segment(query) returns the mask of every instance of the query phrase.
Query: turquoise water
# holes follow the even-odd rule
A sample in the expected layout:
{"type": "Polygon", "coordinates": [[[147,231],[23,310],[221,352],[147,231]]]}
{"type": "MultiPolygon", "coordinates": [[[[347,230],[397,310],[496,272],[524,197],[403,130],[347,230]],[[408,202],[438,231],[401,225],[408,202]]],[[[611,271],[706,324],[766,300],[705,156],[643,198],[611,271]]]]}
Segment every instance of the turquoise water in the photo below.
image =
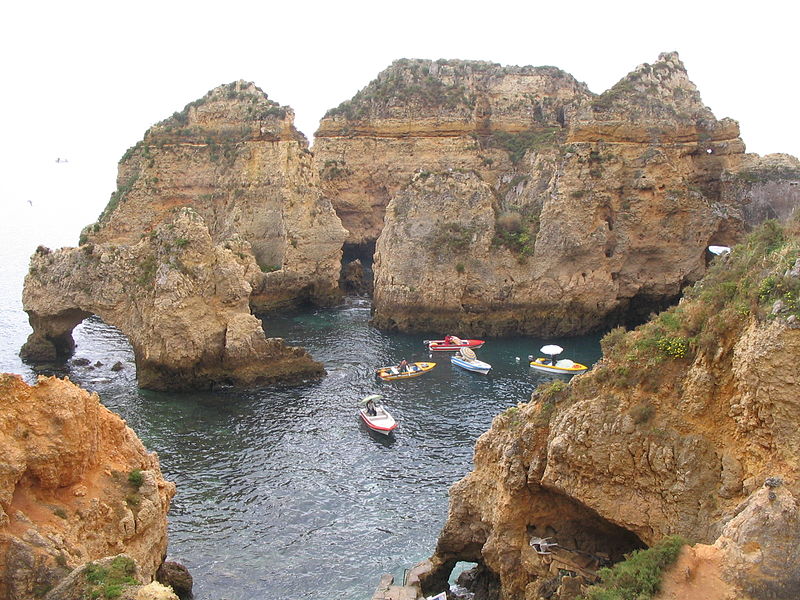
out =
{"type": "MultiPolygon", "coordinates": [[[[410,361],[430,359],[422,340],[437,335],[387,335],[369,326],[370,301],[354,298],[338,308],[297,313],[264,320],[268,334],[307,348],[327,368],[328,376],[315,384],[245,391],[229,389],[208,393],[170,394],[141,391],[136,388],[132,349],[123,335],[94,318],[75,328],[76,357],[90,359],[91,366],[69,366],[59,372],[98,394],[104,403],[128,421],[149,449],[158,453],[165,476],[178,486],[169,517],[169,558],[186,564],[194,575],[196,598],[206,600],[271,598],[364,600],[372,595],[382,572],[402,579],[404,569],[431,555],[446,516],[448,487],[470,471],[475,440],[490,426],[493,416],[518,402],[527,401],[536,386],[552,377],[529,369],[527,360],[545,341],[533,338],[491,339],[476,355],[494,367],[488,376],[470,373],[449,364],[449,353],[433,353],[438,367],[420,378],[384,383],[374,377],[374,369],[406,358],[410,361]],[[357,400],[370,393],[384,394],[387,407],[400,424],[395,434],[387,439],[364,428],[357,415],[357,400]],[[110,370],[117,360],[125,366],[119,373],[110,370]]],[[[0,370],[20,373],[31,382],[36,374],[15,355],[30,330],[19,300],[28,257],[40,242],[56,247],[73,240],[80,227],[30,220],[26,205],[19,221],[0,222],[0,232],[7,241],[0,293],[0,370]]],[[[598,337],[550,340],[566,348],[565,356],[590,365],[600,357],[598,337]]],[[[469,332],[450,332],[468,338],[469,332]]]]}

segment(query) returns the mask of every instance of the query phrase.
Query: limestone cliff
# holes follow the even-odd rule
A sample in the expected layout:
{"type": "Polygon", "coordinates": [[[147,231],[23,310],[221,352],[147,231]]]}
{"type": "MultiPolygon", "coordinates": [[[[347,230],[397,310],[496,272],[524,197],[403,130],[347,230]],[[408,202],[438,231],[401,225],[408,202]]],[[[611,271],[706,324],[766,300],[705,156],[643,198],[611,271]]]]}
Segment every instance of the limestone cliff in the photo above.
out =
{"type": "Polygon", "coordinates": [[[256,310],[307,300],[323,305],[337,298],[342,243],[346,233],[327,199],[321,196],[319,182],[305,138],[294,128],[292,108],[278,105],[253,84],[240,81],[216,88],[167,119],[149,129],[143,139],[120,159],[117,189],[97,222],[84,230],[81,241],[133,245],[163,222],[171,220],[173,208],[189,206],[203,217],[213,241],[217,244],[237,235],[250,243],[250,250],[263,274],[249,278],[253,288],[251,302],[256,310]]]}
{"type": "Polygon", "coordinates": [[[382,235],[375,266],[375,324],[381,328],[411,330],[449,329],[465,335],[523,333],[549,335],[586,332],[621,320],[625,314],[643,315],[676,299],[682,288],[700,278],[706,266],[706,245],[734,243],[744,228],[738,198],[720,193],[722,173],[735,172],[745,155],[737,124],[729,119],[718,121],[701,100],[676,53],[667,53],[654,64],[643,64],[599,97],[564,72],[551,67],[503,67],[487,63],[450,61],[398,61],[356,96],[328,114],[319,127],[314,148],[322,185],[350,233],[349,244],[367,244],[382,235]],[[481,187],[480,217],[470,208],[462,213],[459,199],[469,195],[481,187]],[[403,269],[399,262],[411,252],[427,267],[423,271],[403,269]],[[455,172],[472,172],[473,177],[452,177],[455,172]],[[443,288],[450,294],[442,305],[443,288]]]}
{"type": "Polygon", "coordinates": [[[23,293],[23,304],[34,330],[23,349],[23,356],[49,361],[70,353],[74,345],[71,335],[74,326],[93,313],[128,335],[134,350],[139,386],[152,389],[206,389],[217,383],[252,384],[319,376],[325,371],[303,349],[286,347],[280,338],[266,338],[260,321],[250,313],[251,283],[261,273],[246,241],[237,236],[215,245],[203,219],[188,207],[171,211],[172,221],[160,224],[134,244],[88,243],[78,248],[65,248],[55,251],[40,248],[32,258],[23,293]]]}
{"type": "MultiPolygon", "coordinates": [[[[795,225],[785,230],[770,223],[713,265],[707,276],[691,289],[682,303],[633,331],[614,330],[603,339],[604,358],[588,373],[567,384],[557,381],[534,392],[531,401],[501,413],[476,445],[474,471],[452,488],[450,510],[426,579],[427,589],[438,589],[456,561],[472,561],[480,564],[485,588],[498,591],[483,597],[531,600],[547,596],[562,582],[560,568],[583,576],[583,584],[592,582],[597,567],[673,533],[700,544],[686,563],[721,581],[715,594],[701,597],[756,599],[797,597],[800,587],[797,569],[800,527],[797,510],[800,439],[797,362],[800,352],[800,237],[795,225]],[[536,538],[549,538],[559,546],[552,554],[539,554],[529,543],[536,538]]],[[[668,582],[687,585],[693,572],[677,572],[668,582]]]]}
{"type": "Polygon", "coordinates": [[[578,106],[592,96],[587,87],[556,67],[503,67],[497,64],[478,61],[441,60],[437,61],[403,59],[395,62],[355,96],[327,113],[315,135],[314,152],[323,188],[349,232],[348,244],[369,244],[375,241],[383,228],[383,218],[388,201],[404,187],[415,172],[460,169],[476,170],[493,185],[506,189],[513,178],[512,172],[527,148],[553,147],[578,106]]]}
{"type": "Polygon", "coordinates": [[[744,218],[747,224],[753,227],[767,219],[776,219],[782,221],[790,220],[800,205],[800,159],[784,154],[772,154],[762,157],[748,153],[737,171],[722,174],[721,186],[722,192],[728,203],[741,205],[744,218]]]}
{"type": "Polygon", "coordinates": [[[0,378],[0,446],[3,450],[0,466],[0,597],[9,600],[26,600],[42,596],[79,564],[124,552],[138,564],[140,578],[146,582],[152,580],[166,553],[167,543],[166,515],[175,490],[175,485],[163,479],[156,455],[147,452],[133,431],[117,416],[101,405],[97,396],[82,390],[68,381],[41,377],[35,386],[28,386],[18,376],[2,374],[0,378]]]}
{"type": "Polygon", "coordinates": [[[73,346],[71,330],[85,317],[95,313],[127,335],[135,351],[139,385],[154,389],[205,389],[217,383],[247,384],[321,376],[323,369],[302,350],[285,347],[282,340],[266,338],[260,321],[249,313],[308,301],[326,305],[340,297],[338,284],[344,231],[328,200],[322,196],[305,138],[294,129],[291,109],[277,105],[253,85],[239,82],[215,89],[153,128],[120,160],[117,190],[97,222],[82,231],[80,248],[66,248],[53,252],[41,248],[32,258],[22,300],[34,330],[21,353],[28,360],[48,360],[69,355],[73,346]]]}

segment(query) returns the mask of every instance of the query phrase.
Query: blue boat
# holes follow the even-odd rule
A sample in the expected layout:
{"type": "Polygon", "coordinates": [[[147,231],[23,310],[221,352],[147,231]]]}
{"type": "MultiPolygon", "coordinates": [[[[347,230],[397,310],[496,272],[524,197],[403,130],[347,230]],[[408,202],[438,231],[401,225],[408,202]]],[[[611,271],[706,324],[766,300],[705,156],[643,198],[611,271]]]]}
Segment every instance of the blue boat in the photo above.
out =
{"type": "Polygon", "coordinates": [[[490,364],[477,359],[475,353],[468,348],[461,348],[458,354],[451,356],[451,363],[466,370],[482,374],[487,374],[491,368],[490,364]]]}

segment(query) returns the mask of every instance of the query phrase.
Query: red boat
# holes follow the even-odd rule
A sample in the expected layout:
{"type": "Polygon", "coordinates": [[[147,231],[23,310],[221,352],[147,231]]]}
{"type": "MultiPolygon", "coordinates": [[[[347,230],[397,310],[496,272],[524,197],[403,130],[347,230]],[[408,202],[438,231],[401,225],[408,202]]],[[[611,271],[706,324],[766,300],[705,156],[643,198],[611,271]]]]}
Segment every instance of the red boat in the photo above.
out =
{"type": "Polygon", "coordinates": [[[453,336],[447,336],[442,340],[425,340],[424,344],[427,344],[430,351],[458,351],[463,348],[477,349],[483,346],[485,342],[484,340],[471,339],[463,339],[453,336]]]}

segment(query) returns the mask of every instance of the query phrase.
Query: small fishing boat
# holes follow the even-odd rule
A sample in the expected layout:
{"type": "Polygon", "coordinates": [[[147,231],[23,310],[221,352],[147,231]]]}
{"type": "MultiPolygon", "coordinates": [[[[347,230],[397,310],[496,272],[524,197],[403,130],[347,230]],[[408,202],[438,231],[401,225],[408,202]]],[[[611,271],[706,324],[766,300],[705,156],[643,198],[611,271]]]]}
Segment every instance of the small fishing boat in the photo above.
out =
{"type": "Polygon", "coordinates": [[[386,381],[411,378],[419,376],[433,369],[437,363],[433,362],[415,362],[409,364],[403,368],[396,366],[389,366],[378,368],[375,374],[381,379],[386,381]]]}
{"type": "Polygon", "coordinates": [[[382,395],[373,394],[363,398],[360,402],[362,406],[359,410],[359,414],[362,419],[370,430],[380,433],[384,435],[388,435],[398,426],[395,420],[392,416],[379,402],[383,397],[382,395]]]}
{"type": "Polygon", "coordinates": [[[490,364],[477,359],[474,351],[468,348],[461,348],[458,354],[451,356],[451,363],[466,370],[482,374],[487,374],[491,368],[490,364]]]}
{"type": "Polygon", "coordinates": [[[482,347],[485,342],[484,340],[472,339],[463,339],[453,336],[447,336],[442,340],[425,340],[424,342],[428,347],[430,351],[458,351],[462,348],[476,349],[482,347]]]}
{"type": "Polygon", "coordinates": [[[566,374],[574,374],[586,371],[589,367],[573,361],[569,359],[563,359],[555,360],[555,356],[563,351],[562,347],[555,345],[546,345],[540,349],[541,352],[550,356],[550,358],[539,357],[530,362],[530,366],[536,370],[549,373],[566,374]]]}

